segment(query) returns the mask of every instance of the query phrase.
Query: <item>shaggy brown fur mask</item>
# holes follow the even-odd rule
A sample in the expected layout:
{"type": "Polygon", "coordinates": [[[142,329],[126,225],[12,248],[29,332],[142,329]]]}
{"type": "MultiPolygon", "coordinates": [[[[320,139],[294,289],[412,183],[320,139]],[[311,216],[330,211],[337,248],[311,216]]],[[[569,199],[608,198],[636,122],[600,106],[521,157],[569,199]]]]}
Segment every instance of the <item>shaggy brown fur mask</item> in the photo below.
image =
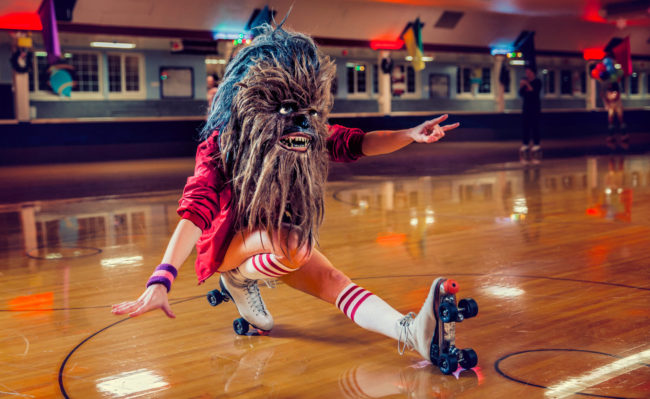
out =
{"type": "Polygon", "coordinates": [[[271,234],[278,233],[283,225],[288,226],[299,235],[299,245],[309,244],[310,248],[315,242],[324,212],[323,199],[329,161],[326,150],[326,139],[328,135],[326,120],[332,105],[331,87],[335,73],[335,67],[330,60],[319,55],[317,65],[299,53],[292,57],[292,63],[289,67],[274,57],[257,62],[250,66],[245,77],[235,85],[239,89],[231,104],[231,117],[226,128],[220,133],[221,160],[228,176],[232,179],[233,195],[232,207],[236,215],[236,230],[243,231],[264,230],[271,234]]]}

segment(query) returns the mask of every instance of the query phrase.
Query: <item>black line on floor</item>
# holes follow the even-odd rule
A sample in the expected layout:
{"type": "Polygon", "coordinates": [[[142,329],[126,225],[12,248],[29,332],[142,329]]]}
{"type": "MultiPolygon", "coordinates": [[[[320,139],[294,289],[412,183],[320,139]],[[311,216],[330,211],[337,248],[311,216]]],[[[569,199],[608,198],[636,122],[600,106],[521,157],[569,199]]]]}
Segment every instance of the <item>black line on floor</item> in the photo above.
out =
{"type": "MultiPolygon", "coordinates": [[[[607,353],[589,350],[558,348],[544,348],[542,349],[526,350],[507,354],[498,359],[494,364],[495,371],[504,378],[521,384],[549,390],[549,387],[541,385],[518,379],[507,374],[500,367],[501,362],[511,357],[523,354],[537,352],[578,352],[596,354],[620,359],[622,357],[607,353]]],[[[635,399],[633,398],[585,393],[580,392],[575,392],[571,394],[594,397],[617,399],[635,399]]],[[[646,367],[650,367],[650,365],[641,362],[646,367]]]]}

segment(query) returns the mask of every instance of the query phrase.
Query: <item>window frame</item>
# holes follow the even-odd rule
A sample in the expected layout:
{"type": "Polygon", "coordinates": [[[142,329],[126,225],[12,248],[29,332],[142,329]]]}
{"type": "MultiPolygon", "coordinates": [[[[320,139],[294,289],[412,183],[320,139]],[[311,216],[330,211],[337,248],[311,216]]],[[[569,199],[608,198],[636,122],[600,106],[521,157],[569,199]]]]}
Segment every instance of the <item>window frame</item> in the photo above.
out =
{"type": "Polygon", "coordinates": [[[639,99],[643,98],[643,84],[644,82],[643,77],[643,73],[634,71],[632,72],[637,74],[638,90],[637,94],[631,94],[631,76],[626,76],[624,77],[626,85],[626,99],[639,99]]]}
{"type": "Polygon", "coordinates": [[[346,77],[345,91],[347,99],[367,99],[371,98],[373,94],[372,91],[372,68],[373,62],[359,60],[345,61],[345,79],[346,77]],[[364,71],[357,71],[355,69],[353,86],[354,90],[352,93],[348,91],[349,84],[348,73],[348,68],[352,67],[355,68],[358,66],[364,66],[364,71]],[[361,92],[358,91],[358,78],[359,72],[363,72],[365,76],[365,91],[361,92]]]}
{"type": "MultiPolygon", "coordinates": [[[[515,68],[513,68],[509,65],[506,65],[507,69],[510,76],[510,92],[505,91],[505,86],[504,89],[504,99],[512,100],[518,97],[519,86],[519,82],[517,79],[515,68]]],[[[496,76],[496,84],[500,85],[499,76],[496,76]]]]}
{"type": "MultiPolygon", "coordinates": [[[[498,77],[495,77],[494,69],[494,65],[488,64],[471,65],[465,64],[456,65],[456,79],[457,85],[454,98],[461,99],[494,99],[496,95],[495,85],[499,84],[498,77]],[[472,90],[468,92],[463,91],[462,88],[464,86],[463,69],[470,69],[470,77],[471,75],[471,71],[475,69],[485,69],[486,67],[490,72],[490,93],[482,93],[472,90]],[[461,91],[459,93],[459,86],[461,91]]],[[[504,98],[511,98],[513,90],[511,78],[511,93],[504,93],[504,98]]],[[[470,82],[470,89],[472,88],[472,84],[470,82]]]]}
{"type": "Polygon", "coordinates": [[[574,97],[571,95],[560,95],[560,86],[559,71],[557,68],[547,67],[542,67],[540,75],[538,77],[542,84],[542,98],[550,98],[557,99],[562,97],[569,98],[574,97]],[[550,71],[554,73],[553,85],[554,93],[550,93],[546,90],[546,86],[544,76],[546,74],[550,75],[550,71]]]}
{"type": "Polygon", "coordinates": [[[38,58],[35,51],[33,55],[33,66],[34,64],[33,82],[35,90],[30,92],[29,97],[30,100],[39,101],[75,101],[79,100],[83,101],[90,100],[104,100],[104,62],[103,53],[96,51],[75,50],[65,52],[67,59],[67,54],[90,54],[97,57],[98,92],[72,92],[70,97],[65,97],[55,94],[50,90],[41,90],[39,83],[38,58]]]}
{"type": "Polygon", "coordinates": [[[421,71],[415,71],[415,70],[410,62],[399,62],[395,64],[393,68],[404,67],[405,90],[403,94],[399,96],[393,96],[392,91],[392,82],[391,85],[391,97],[393,100],[408,99],[422,99],[421,86],[421,71]],[[408,92],[409,80],[409,68],[413,68],[414,86],[414,92],[408,92]]]}
{"type": "Polygon", "coordinates": [[[145,66],[145,58],[142,53],[120,52],[105,52],[106,75],[103,79],[107,85],[106,88],[107,99],[112,100],[116,100],[125,99],[129,100],[134,99],[146,99],[146,79],[145,75],[146,71],[145,66]],[[137,91],[126,91],[126,75],[125,73],[126,65],[125,57],[130,56],[138,58],[139,90],[137,91]],[[120,56],[121,92],[110,92],[110,86],[108,60],[109,56],[120,56]]]}

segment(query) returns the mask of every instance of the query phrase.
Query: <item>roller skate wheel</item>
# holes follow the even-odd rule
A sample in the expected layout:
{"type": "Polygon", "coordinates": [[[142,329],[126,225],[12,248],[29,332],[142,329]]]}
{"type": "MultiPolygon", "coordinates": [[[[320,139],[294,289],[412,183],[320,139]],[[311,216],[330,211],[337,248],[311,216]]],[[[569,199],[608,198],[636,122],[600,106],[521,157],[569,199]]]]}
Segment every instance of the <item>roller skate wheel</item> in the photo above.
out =
{"type": "Polygon", "coordinates": [[[465,369],[470,369],[476,366],[478,362],[478,358],[476,353],[472,348],[469,348],[461,350],[461,355],[460,366],[465,369]]]}
{"type": "Polygon", "coordinates": [[[438,366],[442,373],[447,375],[452,373],[457,370],[458,364],[458,360],[457,356],[450,354],[442,354],[439,359],[438,366]]]}
{"type": "Polygon", "coordinates": [[[442,302],[439,307],[439,313],[440,319],[443,323],[447,323],[456,321],[458,317],[458,310],[456,306],[452,303],[448,302],[442,302]]]}
{"type": "Polygon", "coordinates": [[[478,304],[474,299],[470,298],[462,298],[458,303],[458,308],[460,312],[464,318],[468,318],[475,317],[478,312],[478,304]]]}
{"type": "Polygon", "coordinates": [[[459,291],[459,287],[458,283],[454,280],[453,279],[449,279],[444,282],[443,287],[445,293],[450,294],[455,294],[459,291]]]}
{"type": "Polygon", "coordinates": [[[242,318],[239,318],[233,321],[233,328],[236,334],[241,335],[246,335],[249,329],[249,324],[246,320],[242,318]]]}
{"type": "Polygon", "coordinates": [[[224,298],[223,299],[223,294],[217,289],[211,291],[206,295],[207,299],[211,306],[216,306],[223,302],[224,298]]]}

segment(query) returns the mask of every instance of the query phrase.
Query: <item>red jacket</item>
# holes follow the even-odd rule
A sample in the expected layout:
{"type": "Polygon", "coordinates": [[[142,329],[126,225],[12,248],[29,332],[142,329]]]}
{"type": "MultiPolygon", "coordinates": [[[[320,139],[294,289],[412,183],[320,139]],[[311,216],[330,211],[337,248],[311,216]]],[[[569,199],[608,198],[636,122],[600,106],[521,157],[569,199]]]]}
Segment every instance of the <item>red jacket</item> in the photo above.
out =
{"type": "MultiPolygon", "coordinates": [[[[195,270],[200,284],[217,271],[223,261],[227,249],[235,233],[233,215],[228,206],[232,193],[231,187],[227,180],[219,159],[214,159],[214,154],[218,154],[218,131],[200,145],[197,150],[194,175],[188,178],[177,212],[182,218],[190,220],[203,232],[196,245],[197,249],[197,255],[195,270]]],[[[331,160],[337,162],[352,162],[363,156],[361,148],[364,134],[361,130],[348,128],[338,125],[329,126],[330,136],[327,140],[327,149],[331,160]]]]}

